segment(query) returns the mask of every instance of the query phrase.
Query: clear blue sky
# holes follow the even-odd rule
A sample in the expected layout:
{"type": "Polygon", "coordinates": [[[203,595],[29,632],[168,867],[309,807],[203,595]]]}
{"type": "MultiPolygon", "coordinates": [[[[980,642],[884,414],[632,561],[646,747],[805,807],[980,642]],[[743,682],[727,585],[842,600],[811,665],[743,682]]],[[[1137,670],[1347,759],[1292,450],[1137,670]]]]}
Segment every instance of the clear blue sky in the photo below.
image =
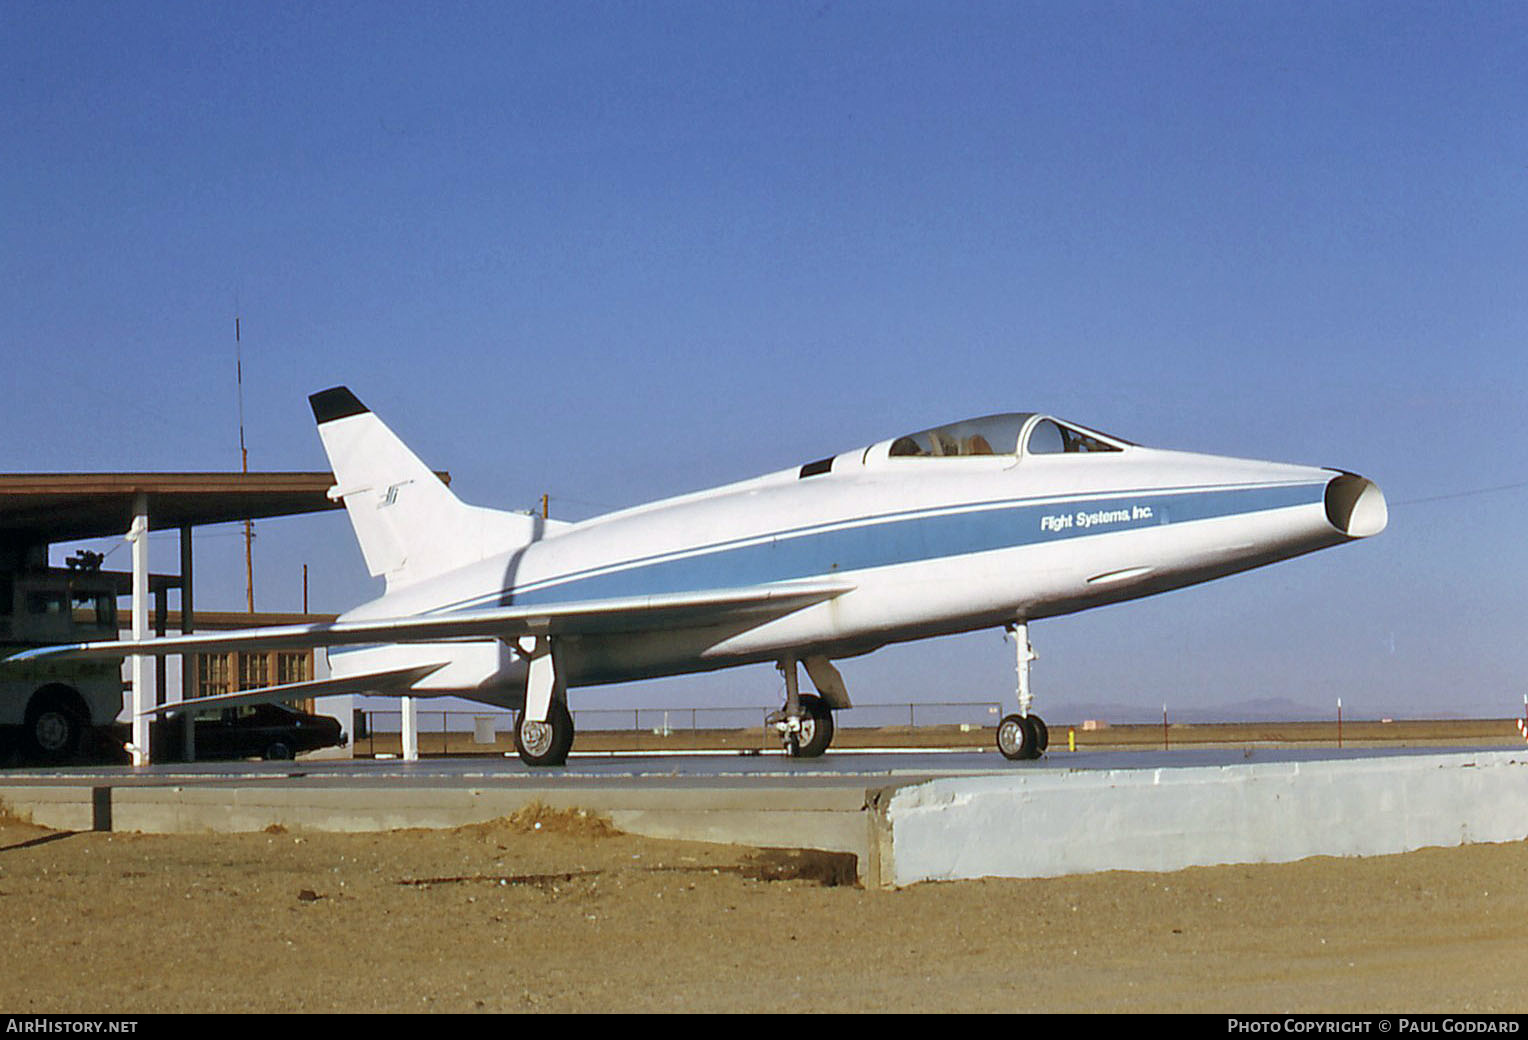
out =
{"type": "MultiPolygon", "coordinates": [[[[1151,445],[1338,466],[1375,477],[1393,502],[1391,528],[1380,538],[1167,596],[1035,625],[1040,710],[1061,719],[1075,702],[1192,708],[1268,696],[1363,714],[1519,711],[1527,688],[1528,487],[1444,497],[1528,481],[1528,7],[1518,3],[586,3],[388,4],[0,3],[0,310],[0,471],[238,468],[233,318],[242,315],[246,430],[254,469],[322,469],[305,395],[346,382],[474,502],[516,509],[549,495],[565,519],[780,468],[941,421],[1002,410],[1046,410],[1151,445]]],[[[1011,697],[1012,651],[990,633],[893,649],[844,664],[852,692],[865,701],[1011,697]]],[[[375,593],[338,515],[259,525],[257,601],[266,609],[297,608],[307,561],[315,609],[340,610],[375,593]]],[[[767,667],[617,691],[622,699],[769,704],[779,681],[767,667]]],[[[200,540],[201,606],[242,604],[242,543],[225,528],[200,540]]],[[[154,544],[155,567],[174,569],[174,536],[154,544]]]]}

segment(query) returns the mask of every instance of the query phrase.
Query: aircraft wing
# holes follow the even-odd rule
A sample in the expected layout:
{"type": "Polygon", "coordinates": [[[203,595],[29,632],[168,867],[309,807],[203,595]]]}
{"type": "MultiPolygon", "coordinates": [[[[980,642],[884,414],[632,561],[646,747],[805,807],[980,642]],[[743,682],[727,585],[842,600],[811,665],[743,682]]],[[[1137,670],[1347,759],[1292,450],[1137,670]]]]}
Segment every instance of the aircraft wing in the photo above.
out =
{"type": "Polygon", "coordinates": [[[143,711],[144,716],[165,715],[186,710],[199,711],[245,704],[287,702],[314,698],[354,694],[401,695],[407,692],[409,686],[445,666],[441,663],[357,675],[293,683],[163,704],[143,711]]]}
{"type": "Polygon", "coordinates": [[[776,617],[839,596],[855,587],[844,581],[794,581],[740,588],[662,594],[533,606],[512,606],[374,619],[276,626],[157,638],[58,645],[23,651],[5,660],[18,663],[90,657],[263,650],[391,643],[430,642],[492,638],[511,640],[526,635],[598,634],[647,631],[776,617]]]}

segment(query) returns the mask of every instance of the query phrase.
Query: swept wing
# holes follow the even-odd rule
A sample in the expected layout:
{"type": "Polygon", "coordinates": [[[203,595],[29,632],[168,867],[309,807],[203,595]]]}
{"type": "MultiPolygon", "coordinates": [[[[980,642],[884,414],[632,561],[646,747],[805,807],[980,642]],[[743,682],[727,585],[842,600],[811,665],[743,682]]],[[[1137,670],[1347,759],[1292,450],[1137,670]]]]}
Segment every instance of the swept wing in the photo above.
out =
{"type": "Polygon", "coordinates": [[[547,605],[502,607],[374,619],[277,626],[149,639],[108,641],[52,646],[20,652],[6,660],[13,662],[31,662],[89,657],[239,651],[496,638],[510,641],[524,635],[557,635],[640,632],[775,617],[839,596],[855,586],[843,581],[800,581],[739,588],[584,601],[547,605]]]}
{"type": "Polygon", "coordinates": [[[438,663],[393,670],[287,684],[168,703],[146,710],[143,714],[149,716],[162,715],[189,710],[197,712],[237,705],[261,703],[292,702],[314,698],[353,694],[404,695],[412,684],[439,670],[444,664],[438,663]]]}

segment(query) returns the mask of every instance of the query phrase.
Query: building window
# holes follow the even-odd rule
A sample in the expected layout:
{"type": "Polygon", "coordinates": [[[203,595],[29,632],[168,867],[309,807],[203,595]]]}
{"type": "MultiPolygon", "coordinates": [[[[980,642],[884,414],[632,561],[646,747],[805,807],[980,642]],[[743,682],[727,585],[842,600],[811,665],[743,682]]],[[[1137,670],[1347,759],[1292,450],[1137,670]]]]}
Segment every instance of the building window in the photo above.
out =
{"type": "Polygon", "coordinates": [[[313,676],[313,651],[271,651],[250,653],[244,652],[207,653],[198,655],[196,696],[202,697],[309,681],[313,676]],[[236,685],[232,680],[237,677],[236,685]]]}
{"type": "Polygon", "coordinates": [[[220,695],[232,692],[230,684],[230,662],[233,654],[203,654],[198,656],[197,674],[198,678],[196,696],[200,697],[220,695]]]}

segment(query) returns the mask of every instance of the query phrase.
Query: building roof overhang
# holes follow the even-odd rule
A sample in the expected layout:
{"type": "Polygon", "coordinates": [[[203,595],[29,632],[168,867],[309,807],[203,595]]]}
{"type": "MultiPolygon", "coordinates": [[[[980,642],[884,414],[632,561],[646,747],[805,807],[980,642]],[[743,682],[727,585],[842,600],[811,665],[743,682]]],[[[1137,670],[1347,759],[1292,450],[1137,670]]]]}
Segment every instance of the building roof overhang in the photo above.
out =
{"type": "Polygon", "coordinates": [[[54,543],[125,534],[132,523],[138,494],[146,495],[150,528],[156,530],[312,513],[341,508],[326,495],[335,482],[331,472],[183,472],[179,473],[96,473],[0,474],[0,539],[32,543],[54,543]]]}

